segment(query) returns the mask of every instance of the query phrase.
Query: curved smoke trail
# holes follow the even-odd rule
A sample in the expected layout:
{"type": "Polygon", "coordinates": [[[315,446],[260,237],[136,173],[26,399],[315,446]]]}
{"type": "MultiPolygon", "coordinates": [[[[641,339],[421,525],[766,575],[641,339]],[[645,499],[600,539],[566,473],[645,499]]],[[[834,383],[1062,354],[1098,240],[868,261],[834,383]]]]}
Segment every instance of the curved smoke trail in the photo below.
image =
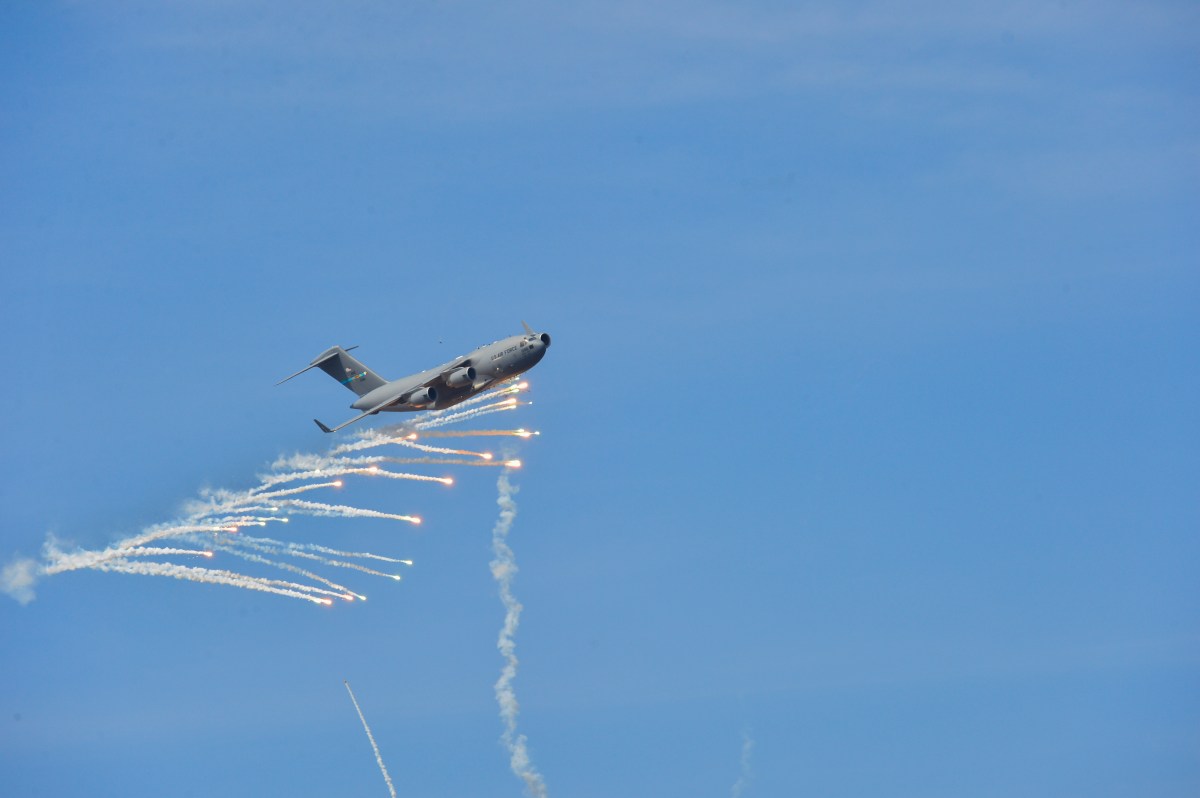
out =
{"type": "Polygon", "coordinates": [[[516,677],[518,661],[515,655],[515,637],[522,608],[510,589],[517,570],[514,554],[506,541],[517,512],[517,506],[513,497],[518,489],[509,482],[507,473],[502,473],[498,480],[500,516],[493,529],[492,544],[493,558],[490,564],[492,574],[499,587],[501,600],[506,610],[504,622],[496,645],[505,661],[499,679],[495,685],[495,693],[504,727],[501,739],[510,754],[510,766],[514,774],[524,781],[528,794],[534,798],[545,798],[548,794],[543,778],[531,762],[527,748],[525,735],[517,733],[517,718],[519,706],[512,684],[516,677]]]}
{"type": "MultiPolygon", "coordinates": [[[[65,549],[49,536],[40,559],[18,558],[0,566],[0,590],[24,604],[32,601],[38,580],[70,571],[89,570],[165,577],[201,583],[226,585],[324,604],[331,604],[330,595],[352,601],[366,598],[359,593],[282,559],[295,558],[400,581],[401,575],[382,572],[347,560],[365,558],[411,565],[411,561],[365,553],[342,552],[310,544],[293,544],[245,534],[245,528],[288,523],[291,516],[385,519],[420,525],[418,516],[299,498],[307,492],[342,488],[344,476],[453,484],[453,478],[391,471],[380,466],[387,462],[441,464],[444,458],[393,458],[382,455],[352,459],[340,455],[394,445],[430,454],[454,454],[475,458],[467,463],[450,460],[444,464],[491,465],[503,468],[519,468],[519,460],[491,462],[491,454],[412,443],[417,431],[520,406],[513,394],[528,386],[503,383],[456,406],[453,411],[431,411],[419,421],[357,432],[357,442],[335,445],[323,454],[305,453],[278,458],[253,488],[202,490],[198,498],[184,503],[180,519],[146,527],[101,550],[65,549]],[[208,559],[225,554],[310,579],[315,585],[268,578],[222,569],[145,560],[149,557],[200,556],[208,559]],[[171,543],[190,543],[204,548],[187,550],[171,543]],[[502,402],[485,403],[503,396],[502,402]]],[[[526,430],[513,430],[512,434],[526,436],[526,430]]]]}

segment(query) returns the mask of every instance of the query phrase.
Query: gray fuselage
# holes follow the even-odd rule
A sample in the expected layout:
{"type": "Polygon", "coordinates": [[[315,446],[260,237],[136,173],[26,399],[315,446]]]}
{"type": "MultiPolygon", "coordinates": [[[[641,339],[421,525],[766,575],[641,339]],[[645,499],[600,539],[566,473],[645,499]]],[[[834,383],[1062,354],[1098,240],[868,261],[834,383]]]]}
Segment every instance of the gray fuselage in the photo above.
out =
{"type": "Polygon", "coordinates": [[[453,406],[501,381],[523,373],[534,366],[543,358],[550,343],[550,336],[544,333],[511,336],[484,346],[435,368],[388,382],[361,396],[350,406],[356,410],[365,410],[425,386],[432,386],[436,391],[436,403],[422,407],[401,403],[385,406],[382,411],[399,412],[427,409],[443,409],[453,406]],[[455,386],[446,379],[449,374],[469,368],[474,368],[474,379],[455,386]]]}

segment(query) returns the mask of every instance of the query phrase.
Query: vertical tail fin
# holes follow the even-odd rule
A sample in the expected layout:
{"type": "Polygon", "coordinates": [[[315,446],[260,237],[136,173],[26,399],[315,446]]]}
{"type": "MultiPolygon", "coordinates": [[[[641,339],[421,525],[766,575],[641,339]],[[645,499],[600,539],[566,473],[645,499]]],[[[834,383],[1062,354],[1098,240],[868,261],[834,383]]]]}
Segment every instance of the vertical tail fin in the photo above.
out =
{"type": "Polygon", "coordinates": [[[348,353],[348,350],[338,346],[330,348],[314,359],[308,367],[297,373],[293,377],[315,367],[321,369],[360,397],[385,384],[385,380],[348,353]]]}

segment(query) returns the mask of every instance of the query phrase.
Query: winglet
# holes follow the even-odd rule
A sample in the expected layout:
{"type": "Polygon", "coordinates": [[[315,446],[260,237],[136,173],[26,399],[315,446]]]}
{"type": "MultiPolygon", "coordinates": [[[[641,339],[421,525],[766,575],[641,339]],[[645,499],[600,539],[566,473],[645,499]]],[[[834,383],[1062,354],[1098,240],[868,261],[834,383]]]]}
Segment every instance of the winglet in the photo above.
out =
{"type": "Polygon", "coordinates": [[[313,420],[321,430],[326,433],[330,433],[333,431],[325,425],[320,421],[316,419],[313,420]]]}
{"type": "Polygon", "coordinates": [[[522,324],[525,330],[526,334],[530,335],[534,335],[535,333],[526,322],[522,319],[522,324]]]}

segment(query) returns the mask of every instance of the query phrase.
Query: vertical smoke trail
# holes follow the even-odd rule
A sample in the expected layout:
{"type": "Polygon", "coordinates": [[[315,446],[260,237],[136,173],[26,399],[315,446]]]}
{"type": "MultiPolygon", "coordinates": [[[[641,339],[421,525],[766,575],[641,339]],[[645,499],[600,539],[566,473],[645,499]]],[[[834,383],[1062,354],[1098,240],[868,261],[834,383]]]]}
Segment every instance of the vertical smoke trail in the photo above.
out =
{"type": "Polygon", "coordinates": [[[738,779],[734,784],[731,791],[731,798],[741,798],[750,781],[752,774],[750,763],[754,742],[748,730],[742,730],[742,745],[740,763],[740,774],[738,779]]]}
{"type": "Polygon", "coordinates": [[[517,734],[516,723],[519,706],[512,684],[516,676],[518,661],[515,655],[515,637],[522,607],[512,593],[511,584],[517,570],[514,554],[505,541],[517,513],[517,506],[513,498],[518,489],[509,483],[507,473],[502,473],[498,480],[500,514],[493,530],[492,544],[493,558],[490,564],[492,574],[499,587],[501,599],[506,611],[505,619],[496,645],[505,661],[501,675],[495,686],[495,693],[504,727],[501,740],[510,753],[510,766],[515,775],[524,781],[528,794],[534,798],[545,798],[548,794],[543,778],[530,761],[526,745],[526,736],[517,734]]]}
{"type": "Polygon", "coordinates": [[[398,798],[392,781],[383,761],[378,747],[368,724],[349,684],[347,680],[343,680],[354,706],[359,716],[372,748],[377,762],[390,793],[391,798],[398,798]]]}

